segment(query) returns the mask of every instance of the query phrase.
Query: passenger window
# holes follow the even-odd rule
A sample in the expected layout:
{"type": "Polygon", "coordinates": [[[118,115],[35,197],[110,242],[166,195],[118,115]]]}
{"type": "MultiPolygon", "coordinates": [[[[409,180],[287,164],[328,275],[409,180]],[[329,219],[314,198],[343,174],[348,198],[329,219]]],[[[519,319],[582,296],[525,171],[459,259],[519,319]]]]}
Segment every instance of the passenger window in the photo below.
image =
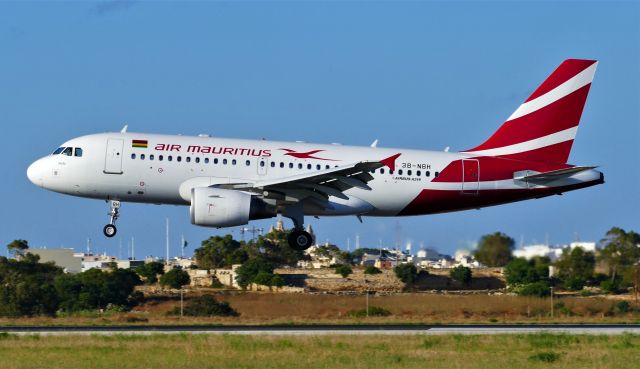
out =
{"type": "Polygon", "coordinates": [[[214,158],[213,162],[214,164],[218,164],[218,159],[216,158],[214,158]]]}
{"type": "Polygon", "coordinates": [[[307,164],[307,169],[310,169],[308,170],[312,169],[312,165],[311,164],[307,164]]]}
{"type": "Polygon", "coordinates": [[[163,161],[163,155],[159,155],[158,159],[159,161],[163,161]]]}
{"type": "Polygon", "coordinates": [[[71,147],[67,147],[67,149],[66,147],[62,153],[63,155],[70,156],[72,155],[72,149],[71,147]]]}
{"type": "Polygon", "coordinates": [[[150,154],[149,156],[149,160],[154,160],[154,154],[150,154]]]}
{"type": "Polygon", "coordinates": [[[402,175],[403,174],[403,170],[401,169],[399,170],[398,171],[398,175],[402,175]]]}
{"type": "Polygon", "coordinates": [[[246,162],[246,166],[250,166],[250,161],[248,160],[246,160],[245,164],[246,162]]]}
{"type": "Polygon", "coordinates": [[[195,160],[196,163],[200,163],[200,158],[198,157],[196,157],[195,160]]]}
{"type": "Polygon", "coordinates": [[[265,166],[265,162],[264,161],[260,161],[260,167],[264,167],[265,166]]]}
{"type": "Polygon", "coordinates": [[[386,171],[382,168],[381,170],[380,168],[380,174],[384,174],[385,172],[386,171]]]}
{"type": "Polygon", "coordinates": [[[430,177],[430,171],[426,171],[425,174],[426,177],[430,177]]]}
{"type": "Polygon", "coordinates": [[[421,172],[419,169],[416,173],[416,176],[421,176],[421,172]]]}
{"type": "Polygon", "coordinates": [[[56,149],[52,154],[53,155],[57,155],[61,153],[65,148],[64,147],[60,147],[56,149]]]}
{"type": "Polygon", "coordinates": [[[390,175],[393,175],[394,173],[393,169],[392,171],[391,169],[389,172],[390,175]]]}
{"type": "Polygon", "coordinates": [[[75,156],[78,157],[82,157],[83,153],[83,150],[80,148],[75,148],[75,156]]]}
{"type": "Polygon", "coordinates": [[[172,157],[170,154],[167,158],[168,161],[172,161],[172,157]]]}
{"type": "Polygon", "coordinates": [[[134,153],[131,154],[131,159],[135,159],[136,158],[136,154],[134,153]]]}
{"type": "Polygon", "coordinates": [[[298,169],[302,169],[303,167],[303,166],[300,162],[298,165],[298,169]]]}
{"type": "Polygon", "coordinates": [[[436,171],[434,174],[434,177],[438,177],[439,176],[439,172],[436,171]]]}
{"type": "Polygon", "coordinates": [[[316,167],[317,170],[321,170],[321,166],[319,163],[316,167]]]}
{"type": "Polygon", "coordinates": [[[292,169],[293,167],[293,163],[290,162],[289,164],[289,168],[292,169]]]}
{"type": "Polygon", "coordinates": [[[209,158],[205,158],[204,160],[205,164],[208,164],[209,162],[209,158]]]}
{"type": "Polygon", "coordinates": [[[187,157],[185,158],[186,162],[191,162],[191,157],[187,157]]]}
{"type": "Polygon", "coordinates": [[[284,168],[284,162],[280,162],[280,168],[284,168]]]}
{"type": "Polygon", "coordinates": [[[275,162],[272,161],[270,164],[270,165],[273,169],[275,166],[275,162]]]}
{"type": "Polygon", "coordinates": [[[412,175],[412,171],[410,170],[408,170],[407,173],[408,176],[411,176],[412,175]]]}
{"type": "Polygon", "coordinates": [[[181,156],[177,156],[176,160],[177,158],[177,162],[181,162],[181,156]]]}
{"type": "Polygon", "coordinates": [[[325,169],[330,169],[330,167],[331,166],[327,165],[326,164],[325,169]]]}
{"type": "Polygon", "coordinates": [[[145,158],[145,154],[141,154],[140,157],[141,160],[144,160],[145,158]]]}
{"type": "Polygon", "coordinates": [[[227,158],[223,159],[222,164],[226,165],[227,163],[227,159],[225,159],[227,158]]]}
{"type": "Polygon", "coordinates": [[[233,159],[232,161],[232,165],[236,165],[237,162],[236,159],[233,159]]]}

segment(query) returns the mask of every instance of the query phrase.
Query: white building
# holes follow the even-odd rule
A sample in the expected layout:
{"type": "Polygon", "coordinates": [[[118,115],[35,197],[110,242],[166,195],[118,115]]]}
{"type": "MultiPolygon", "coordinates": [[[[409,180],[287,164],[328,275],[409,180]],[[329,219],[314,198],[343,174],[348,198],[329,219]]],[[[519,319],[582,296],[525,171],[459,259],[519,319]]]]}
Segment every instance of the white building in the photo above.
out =
{"type": "Polygon", "coordinates": [[[564,249],[573,249],[577,247],[580,247],[589,252],[596,252],[596,242],[573,242],[568,245],[557,245],[553,246],[542,244],[526,245],[513,251],[514,257],[521,257],[528,260],[535,257],[547,257],[552,261],[557,260],[562,254],[564,249]]]}

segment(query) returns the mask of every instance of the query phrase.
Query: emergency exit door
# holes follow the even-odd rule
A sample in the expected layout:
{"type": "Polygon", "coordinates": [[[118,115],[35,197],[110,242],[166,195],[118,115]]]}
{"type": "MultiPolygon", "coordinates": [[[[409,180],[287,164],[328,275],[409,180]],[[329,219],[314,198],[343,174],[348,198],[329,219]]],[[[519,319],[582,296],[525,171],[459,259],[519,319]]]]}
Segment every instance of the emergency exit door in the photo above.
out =
{"type": "Polygon", "coordinates": [[[479,187],[479,161],[476,159],[462,159],[462,193],[464,194],[477,195],[479,187]]]}

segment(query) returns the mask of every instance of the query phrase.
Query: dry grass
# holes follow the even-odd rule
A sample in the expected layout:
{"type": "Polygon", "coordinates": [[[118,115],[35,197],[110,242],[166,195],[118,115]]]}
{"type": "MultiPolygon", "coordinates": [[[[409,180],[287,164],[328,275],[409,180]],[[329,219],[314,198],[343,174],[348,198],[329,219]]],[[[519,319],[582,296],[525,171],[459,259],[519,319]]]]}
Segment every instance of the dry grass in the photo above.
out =
{"type": "Polygon", "coordinates": [[[166,312],[179,304],[177,297],[160,297],[149,299],[146,304],[129,313],[106,316],[56,318],[0,319],[0,324],[133,324],[254,324],[299,323],[303,324],[320,323],[342,324],[351,323],[423,323],[427,324],[454,323],[609,323],[619,322],[634,323],[640,321],[640,313],[613,314],[612,309],[616,301],[600,298],[568,297],[556,299],[564,304],[566,309],[556,310],[554,319],[550,319],[550,299],[544,299],[502,295],[466,295],[400,294],[369,297],[370,306],[384,307],[393,314],[388,317],[359,319],[348,317],[348,312],[365,308],[365,295],[303,294],[255,293],[217,293],[217,299],[229,302],[241,315],[236,318],[183,318],[166,316],[166,312]]]}
{"type": "Polygon", "coordinates": [[[504,335],[470,336],[464,335],[430,336],[413,335],[401,336],[248,336],[226,335],[76,336],[0,336],[0,368],[7,369],[88,368],[151,368],[155,369],[208,368],[257,368],[268,369],[307,368],[487,368],[542,368],[546,367],[615,369],[636,368],[640,358],[640,336],[596,336],[534,334],[530,335],[504,335]]]}

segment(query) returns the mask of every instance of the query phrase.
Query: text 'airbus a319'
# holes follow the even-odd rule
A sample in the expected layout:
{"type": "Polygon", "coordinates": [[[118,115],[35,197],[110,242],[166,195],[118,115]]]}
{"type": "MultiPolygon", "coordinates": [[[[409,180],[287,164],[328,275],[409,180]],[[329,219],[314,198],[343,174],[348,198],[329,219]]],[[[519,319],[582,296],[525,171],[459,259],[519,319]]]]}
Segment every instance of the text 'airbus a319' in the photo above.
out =
{"type": "Polygon", "coordinates": [[[110,205],[110,222],[103,229],[107,237],[114,237],[121,202],[189,205],[191,222],[196,225],[219,228],[245,225],[251,220],[269,218],[280,214],[293,220],[294,228],[288,239],[290,247],[301,250],[308,248],[313,242],[311,235],[303,230],[304,216],[398,216],[421,215],[472,209],[543,197],[604,183],[604,176],[592,166],[574,166],[567,162],[597,65],[597,61],[569,59],[563,62],[506,121],[491,137],[477,147],[461,152],[447,152],[384,148],[348,146],[222,138],[203,136],[180,136],[125,132],[94,134],[71,139],[53,152],[30,165],[26,173],[31,182],[45,189],[69,195],[106,200],[110,205]]]}

